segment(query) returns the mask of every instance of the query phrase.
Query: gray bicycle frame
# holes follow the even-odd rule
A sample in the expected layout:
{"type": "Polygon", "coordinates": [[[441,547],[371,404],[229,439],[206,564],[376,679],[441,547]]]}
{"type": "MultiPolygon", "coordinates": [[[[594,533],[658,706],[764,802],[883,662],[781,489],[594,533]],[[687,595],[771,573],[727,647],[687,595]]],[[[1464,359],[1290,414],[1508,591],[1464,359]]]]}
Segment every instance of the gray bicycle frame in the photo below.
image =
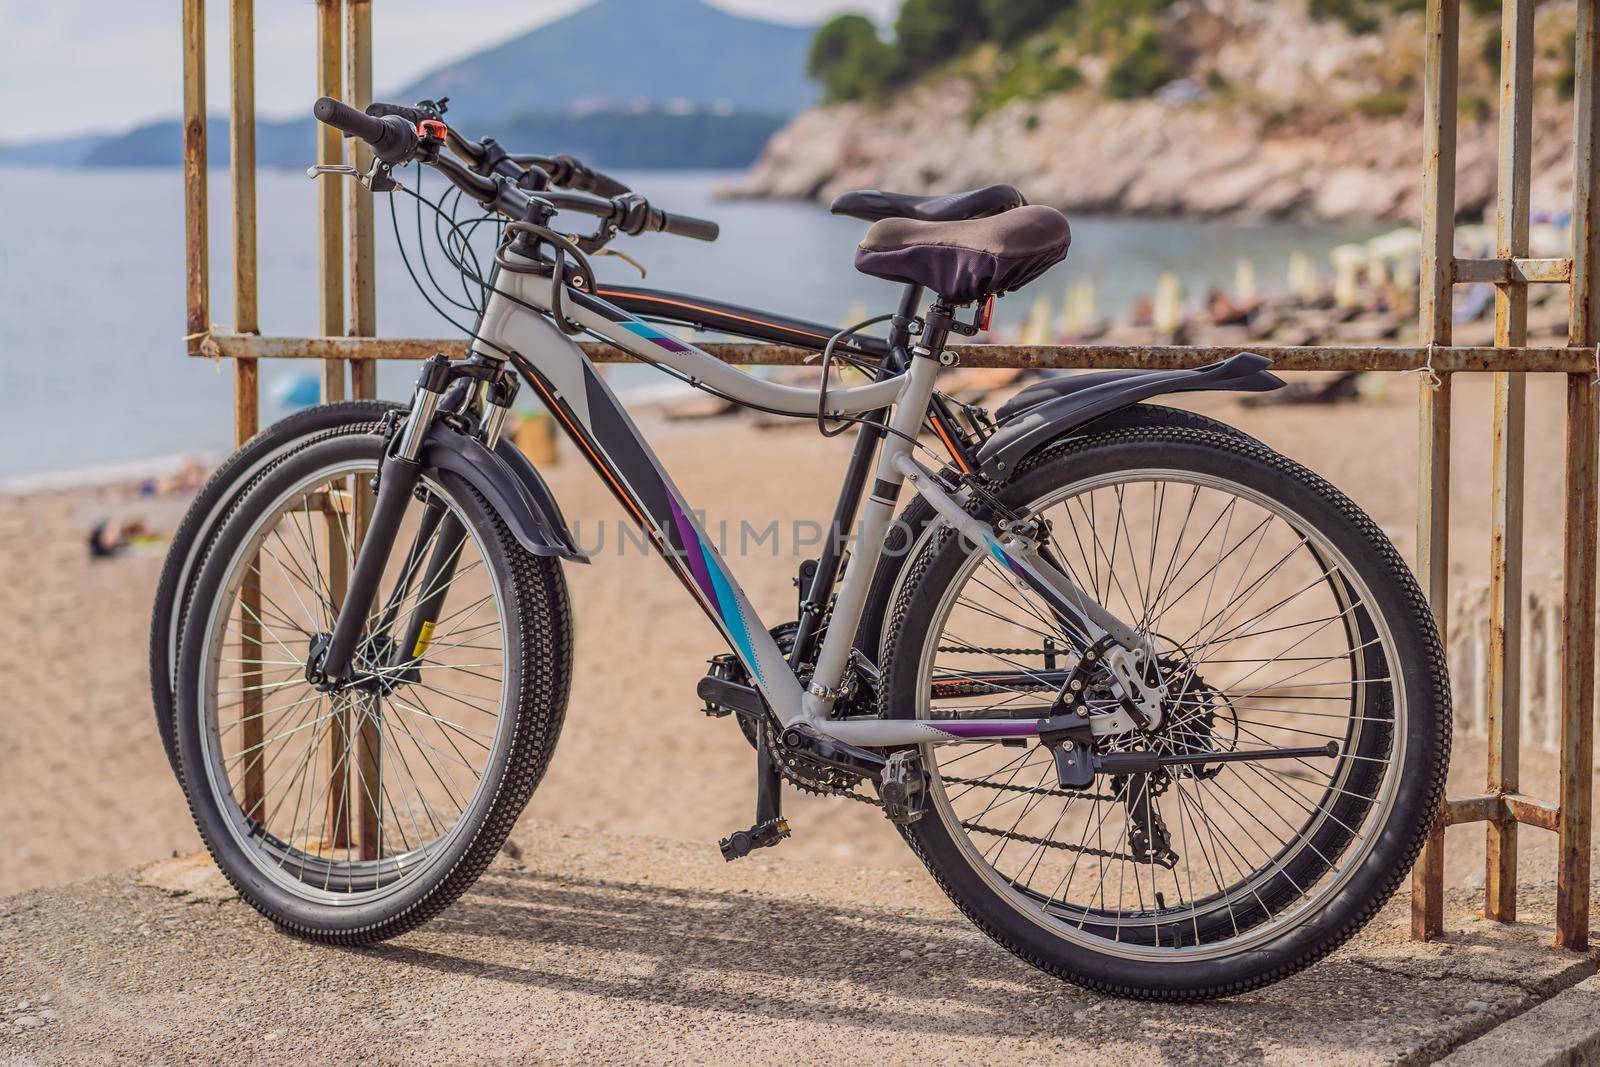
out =
{"type": "MultiPolygon", "coordinates": [[[[723,633],[782,726],[802,724],[842,742],[866,747],[1034,736],[1044,719],[830,719],[902,483],[906,480],[970,543],[990,553],[1009,578],[1038,592],[1085,646],[1108,636],[1123,648],[1143,649],[1143,640],[1044,558],[1030,539],[979,521],[968,513],[966,491],[951,492],[912,456],[912,445],[926,416],[939,366],[935,354],[920,348],[904,374],[867,384],[827,390],[828,415],[844,416],[890,409],[872,486],[862,509],[852,557],[840,583],[809,687],[804,689],[700,522],[625,409],[580,347],[553,322],[550,275],[499,270],[471,348],[481,359],[500,360],[515,352],[531,385],[653,539],[663,556],[723,633]]],[[[566,288],[560,312],[568,321],[651,365],[663,365],[742,404],[798,415],[814,415],[821,391],[770,382],[745,373],[595,297],[566,288]]],[[[1123,732],[1133,725],[1120,709],[1090,720],[1096,734],[1123,732]]],[[[512,266],[535,264],[506,253],[512,266]]]]}

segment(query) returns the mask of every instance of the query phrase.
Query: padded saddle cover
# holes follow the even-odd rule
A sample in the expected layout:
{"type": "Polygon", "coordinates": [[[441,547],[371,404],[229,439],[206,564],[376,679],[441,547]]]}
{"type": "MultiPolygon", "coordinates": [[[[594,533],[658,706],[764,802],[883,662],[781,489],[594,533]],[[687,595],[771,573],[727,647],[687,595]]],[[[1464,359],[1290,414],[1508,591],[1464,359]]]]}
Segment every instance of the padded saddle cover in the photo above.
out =
{"type": "Polygon", "coordinates": [[[1065,258],[1070,245],[1070,226],[1064,215],[1049,206],[1029,205],[986,218],[949,222],[925,222],[897,217],[874,222],[856,251],[854,263],[859,272],[888,280],[924,286],[953,304],[964,304],[983,297],[1016,290],[1065,258]]]}
{"type": "Polygon", "coordinates": [[[870,189],[853,191],[842,194],[833,201],[829,209],[832,214],[872,221],[893,217],[917,219],[923,221],[952,221],[989,216],[1025,205],[1027,201],[1013,185],[996,184],[977,189],[938,196],[921,196],[870,189]]]}

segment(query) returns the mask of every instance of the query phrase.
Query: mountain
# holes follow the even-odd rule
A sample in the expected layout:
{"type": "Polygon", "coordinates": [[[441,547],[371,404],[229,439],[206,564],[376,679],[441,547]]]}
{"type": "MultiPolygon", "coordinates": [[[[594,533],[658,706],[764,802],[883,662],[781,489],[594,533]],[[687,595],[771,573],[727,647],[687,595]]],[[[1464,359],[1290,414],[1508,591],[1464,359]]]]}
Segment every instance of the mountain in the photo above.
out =
{"type": "MultiPolygon", "coordinates": [[[[491,132],[507,146],[548,153],[566,152],[602,168],[664,168],[727,169],[748,166],[784,119],[771,114],[703,109],[687,110],[645,109],[584,114],[534,112],[506,117],[472,132],[491,132]]],[[[178,166],[182,160],[181,124],[174,119],[144,124],[122,135],[88,137],[70,142],[43,142],[0,148],[0,164],[105,167],[178,166]]],[[[257,123],[258,162],[265,167],[303,168],[315,159],[314,128],[310,119],[257,123]]],[[[207,125],[212,165],[226,166],[229,134],[227,119],[212,116],[207,125]]]]}
{"type": "MultiPolygon", "coordinates": [[[[118,166],[176,166],[182,164],[182,124],[175,119],[146,123],[122,135],[100,138],[75,163],[89,167],[118,166]]],[[[257,159],[262,166],[303,168],[316,159],[313,123],[308,120],[257,121],[257,159]]],[[[210,164],[227,166],[229,149],[229,124],[225,118],[212,116],[207,123],[210,164]]],[[[0,162],[26,162],[12,158],[0,151],[0,162]]]]}
{"type": "MultiPolygon", "coordinates": [[[[515,150],[553,154],[567,151],[601,167],[727,168],[748,165],[787,117],[807,107],[817,95],[804,74],[812,27],[777,24],[738,16],[699,0],[597,0],[585,8],[431,72],[383,98],[409,103],[424,98],[450,97],[448,119],[472,136],[492,135],[515,150]]],[[[0,164],[75,166],[169,166],[181,163],[181,126],[175,119],[146,123],[125,133],[0,146],[0,164]]],[[[257,120],[258,160],[264,166],[305,167],[314,157],[313,123],[299,116],[281,120],[257,120]]],[[[213,116],[209,123],[212,164],[226,164],[228,142],[227,120],[213,116]]]]}
{"type": "Polygon", "coordinates": [[[33,166],[74,166],[82,163],[86,156],[112,137],[106,134],[91,133],[59,138],[19,143],[14,145],[0,143],[0,163],[33,166]]]}
{"type": "Polygon", "coordinates": [[[637,100],[660,104],[681,100],[704,106],[727,104],[744,111],[789,115],[811,104],[818,94],[804,72],[813,28],[767,22],[731,14],[700,0],[599,0],[583,9],[427,73],[395,95],[404,101],[449,96],[449,119],[484,124],[510,114],[627,107],[637,100]]]}

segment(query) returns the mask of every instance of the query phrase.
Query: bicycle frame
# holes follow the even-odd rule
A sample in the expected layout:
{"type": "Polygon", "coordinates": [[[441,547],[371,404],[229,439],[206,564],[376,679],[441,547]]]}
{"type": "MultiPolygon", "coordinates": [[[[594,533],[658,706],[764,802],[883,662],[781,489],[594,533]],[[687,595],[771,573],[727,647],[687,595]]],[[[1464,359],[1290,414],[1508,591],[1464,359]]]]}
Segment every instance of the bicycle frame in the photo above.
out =
{"type": "MultiPolygon", "coordinates": [[[[828,718],[846,670],[857,628],[903,480],[907,480],[957,529],[990,552],[1005,569],[1041,594],[1085,647],[1106,636],[1130,648],[1142,645],[1130,628],[1107,613],[1022,538],[995,531],[967,514],[965,493],[950,491],[911,455],[912,443],[927,414],[939,365],[936,353],[921,347],[902,374],[828,392],[829,415],[886,414],[871,490],[863,501],[850,564],[841,581],[808,689],[804,689],[699,519],[627,412],[583,351],[548,318],[518,303],[549,310],[550,279],[539,274],[499,271],[471,351],[484,359],[500,359],[512,351],[518,369],[635,520],[643,526],[687,589],[723,633],[781,725],[804,724],[841,742],[872,747],[922,742],[1031,736],[1043,720],[997,719],[927,720],[833,720],[828,718]]],[[[597,297],[568,288],[562,312],[574,323],[648,363],[665,365],[741,403],[797,415],[817,412],[819,391],[770,382],[748,375],[597,297]]]]}
{"type": "MultiPolygon", "coordinates": [[[[510,269],[497,269],[470,351],[479,363],[500,368],[508,357],[725,637],[782,727],[803,726],[845,744],[867,747],[1031,737],[1071,726],[1118,734],[1133,725],[1124,710],[1083,718],[830,719],[850,659],[856,633],[903,482],[908,481],[955,530],[992,556],[1008,576],[1043,596],[1080,652],[1107,638],[1126,649],[1144,651],[1142,640],[1041,555],[1026,531],[992,527],[969,514],[970,493],[916,462],[911,448],[932,404],[944,334],[930,329],[908,355],[902,348],[890,354],[899,370],[870,383],[828,390],[827,415],[864,417],[864,428],[881,440],[865,501],[849,501],[858,466],[856,460],[835,520],[837,538],[860,502],[853,557],[833,597],[831,618],[805,689],[685,498],[617,397],[579,346],[553,322],[551,277],[534,261],[506,252],[510,269]]],[[[821,391],[770,382],[748,375],[593,295],[567,287],[560,312],[569,322],[652,365],[665,366],[742,404],[794,415],[816,414],[821,391]]],[[[457,432],[432,423],[444,382],[428,383],[426,371],[398,442],[385,465],[371,523],[350,579],[350,596],[335,625],[324,664],[343,675],[419,467],[416,460],[428,432],[457,432]]],[[[873,440],[858,441],[857,461],[870,462],[873,440]]],[[[913,313],[921,290],[914,290],[901,303],[913,313]]],[[[817,585],[832,581],[832,572],[818,575],[817,585]]]]}

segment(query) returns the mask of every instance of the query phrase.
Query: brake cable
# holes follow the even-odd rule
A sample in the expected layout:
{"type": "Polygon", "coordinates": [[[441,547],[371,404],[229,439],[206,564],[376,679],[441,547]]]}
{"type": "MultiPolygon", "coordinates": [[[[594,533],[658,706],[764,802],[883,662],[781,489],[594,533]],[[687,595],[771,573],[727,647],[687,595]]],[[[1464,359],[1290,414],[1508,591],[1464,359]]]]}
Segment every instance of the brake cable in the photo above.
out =
{"type": "MultiPolygon", "coordinates": [[[[850,428],[851,422],[840,418],[838,428],[830,430],[827,425],[826,405],[828,393],[830,369],[834,350],[839,341],[868,327],[894,318],[895,314],[891,313],[870,318],[840,330],[830,337],[821,354],[821,380],[818,392],[818,406],[816,418],[819,433],[826,438],[835,438],[850,428]]],[[[806,357],[808,362],[815,357],[806,357]]]]}
{"type": "MultiPolygon", "coordinates": [[[[583,289],[585,276],[591,285],[595,273],[587,258],[576,243],[546,226],[524,221],[512,221],[505,226],[505,235],[524,233],[550,245],[554,252],[550,265],[551,281],[550,311],[559,329],[568,336],[577,336],[586,332],[585,327],[567,320],[563,307],[563,296],[566,284],[567,255],[571,256],[582,272],[576,282],[583,289]]],[[[504,239],[496,251],[496,261],[501,267],[513,273],[532,274],[544,274],[540,267],[514,262],[507,255],[511,241],[504,239]]]]}

